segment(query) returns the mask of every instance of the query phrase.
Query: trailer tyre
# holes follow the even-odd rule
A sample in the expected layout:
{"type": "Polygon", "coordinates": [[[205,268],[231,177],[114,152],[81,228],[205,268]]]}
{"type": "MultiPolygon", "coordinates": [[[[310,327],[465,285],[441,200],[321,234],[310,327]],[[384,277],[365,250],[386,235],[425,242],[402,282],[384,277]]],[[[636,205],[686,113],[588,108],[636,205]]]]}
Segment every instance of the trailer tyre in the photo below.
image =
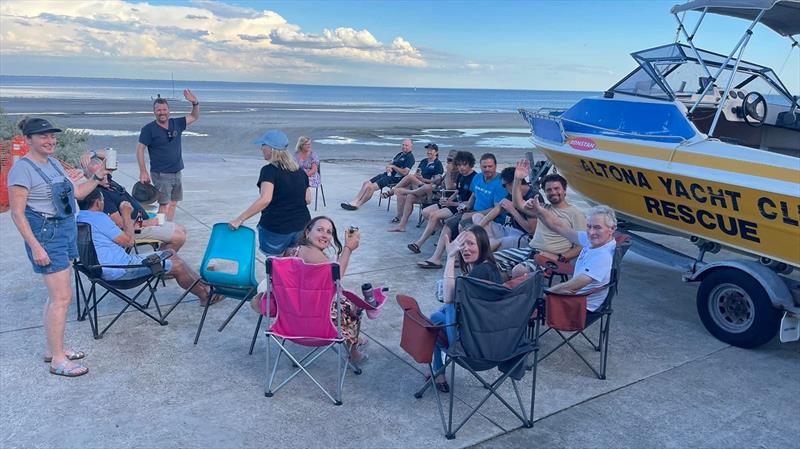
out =
{"type": "Polygon", "coordinates": [[[703,279],[698,290],[696,302],[698,313],[703,324],[712,335],[725,343],[744,348],[754,348],[762,345],[773,339],[778,331],[781,314],[779,310],[773,307],[764,288],[751,276],[740,270],[727,268],[714,271],[703,279]]]}

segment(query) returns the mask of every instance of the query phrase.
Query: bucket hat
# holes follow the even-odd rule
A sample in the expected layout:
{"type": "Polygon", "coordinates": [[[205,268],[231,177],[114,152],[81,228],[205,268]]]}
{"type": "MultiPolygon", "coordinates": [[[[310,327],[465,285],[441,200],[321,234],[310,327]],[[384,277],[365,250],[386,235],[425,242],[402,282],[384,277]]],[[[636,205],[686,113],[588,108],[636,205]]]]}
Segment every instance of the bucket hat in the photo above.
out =
{"type": "Polygon", "coordinates": [[[26,121],[22,131],[24,135],[41,134],[51,132],[62,132],[62,130],[52,125],[48,120],[40,118],[31,118],[26,121]]]}
{"type": "Polygon", "coordinates": [[[258,139],[255,140],[251,143],[259,145],[266,145],[274,149],[281,150],[285,150],[288,145],[288,138],[284,132],[279,130],[270,130],[263,135],[258,139]]]}
{"type": "Polygon", "coordinates": [[[151,184],[148,184],[140,182],[136,182],[132,189],[132,196],[143,205],[148,205],[153,203],[157,200],[159,195],[156,187],[151,184]]]}

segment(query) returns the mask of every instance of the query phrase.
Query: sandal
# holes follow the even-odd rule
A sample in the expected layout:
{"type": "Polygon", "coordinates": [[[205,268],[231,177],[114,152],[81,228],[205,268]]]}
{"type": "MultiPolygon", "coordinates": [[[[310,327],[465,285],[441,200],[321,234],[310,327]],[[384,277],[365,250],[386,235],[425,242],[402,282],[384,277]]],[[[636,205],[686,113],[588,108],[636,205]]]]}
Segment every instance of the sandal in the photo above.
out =
{"type": "MultiPolygon", "coordinates": [[[[446,380],[438,382],[434,382],[434,384],[436,388],[439,392],[445,393],[449,393],[450,389],[448,384],[446,380]]],[[[425,378],[426,382],[430,382],[430,375],[425,375],[425,378]]]]}
{"type": "Polygon", "coordinates": [[[443,268],[443,265],[432,262],[425,260],[426,261],[417,262],[417,266],[420,268],[425,269],[439,269],[443,268]]]}
{"type": "Polygon", "coordinates": [[[225,298],[225,295],[223,295],[218,293],[213,295],[212,296],[208,302],[208,303],[201,301],[199,301],[199,305],[202,307],[210,306],[215,304],[219,302],[225,298]]]}
{"type": "Polygon", "coordinates": [[[340,205],[343,209],[351,211],[357,210],[358,208],[348,203],[341,203],[340,205]]]}
{"type": "Polygon", "coordinates": [[[419,247],[416,243],[410,243],[412,244],[408,244],[407,247],[412,253],[419,254],[421,251],[419,247]]]}
{"type": "MultiPolygon", "coordinates": [[[[82,359],[87,356],[83,351],[79,351],[69,350],[69,352],[65,352],[66,358],[71,361],[82,359]]],[[[52,363],[52,356],[44,356],[43,361],[46,363],[52,363]]]]}
{"type": "Polygon", "coordinates": [[[393,218],[390,223],[399,223],[401,221],[400,217],[397,217],[397,216],[393,218]]]}
{"type": "Polygon", "coordinates": [[[70,360],[64,360],[57,368],[50,367],[50,373],[54,375],[68,377],[78,377],[88,373],[89,369],[85,365],[72,363],[74,364],[70,365],[70,360]]]}

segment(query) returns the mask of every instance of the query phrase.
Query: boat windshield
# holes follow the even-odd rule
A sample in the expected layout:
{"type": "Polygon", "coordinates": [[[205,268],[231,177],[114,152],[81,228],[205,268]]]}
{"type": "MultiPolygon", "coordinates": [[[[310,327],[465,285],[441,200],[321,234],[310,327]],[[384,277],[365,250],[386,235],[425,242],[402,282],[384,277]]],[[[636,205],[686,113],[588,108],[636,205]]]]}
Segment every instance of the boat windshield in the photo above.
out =
{"type": "Polygon", "coordinates": [[[678,100],[691,104],[705,89],[703,103],[715,105],[720,101],[721,87],[727,85],[728,80],[733,77],[732,89],[734,94],[743,96],[748,92],[758,92],[765,96],[768,103],[786,106],[791,106],[793,100],[792,96],[771,68],[741,60],[735,71],[737,61],[733,58],[726,64],[718,78],[713,82],[706,68],[714,74],[725,62],[726,56],[700,49],[697,50],[702,62],[695,55],[687,45],[675,43],[638,52],[631,54],[640,66],[609,90],[609,91],[631,95],[668,100],[678,100]],[[712,83],[718,88],[705,90],[708,83],[712,83]]]}

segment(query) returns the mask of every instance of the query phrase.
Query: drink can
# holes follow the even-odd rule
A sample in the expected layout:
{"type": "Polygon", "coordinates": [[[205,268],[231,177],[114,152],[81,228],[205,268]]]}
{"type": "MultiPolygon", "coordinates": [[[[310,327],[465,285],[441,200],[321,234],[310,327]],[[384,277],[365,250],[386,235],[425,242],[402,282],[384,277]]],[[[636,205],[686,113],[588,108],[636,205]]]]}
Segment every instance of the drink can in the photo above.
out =
{"type": "Polygon", "coordinates": [[[105,151],[105,159],[106,169],[113,170],[117,169],[117,151],[112,148],[107,148],[105,151]]]}

